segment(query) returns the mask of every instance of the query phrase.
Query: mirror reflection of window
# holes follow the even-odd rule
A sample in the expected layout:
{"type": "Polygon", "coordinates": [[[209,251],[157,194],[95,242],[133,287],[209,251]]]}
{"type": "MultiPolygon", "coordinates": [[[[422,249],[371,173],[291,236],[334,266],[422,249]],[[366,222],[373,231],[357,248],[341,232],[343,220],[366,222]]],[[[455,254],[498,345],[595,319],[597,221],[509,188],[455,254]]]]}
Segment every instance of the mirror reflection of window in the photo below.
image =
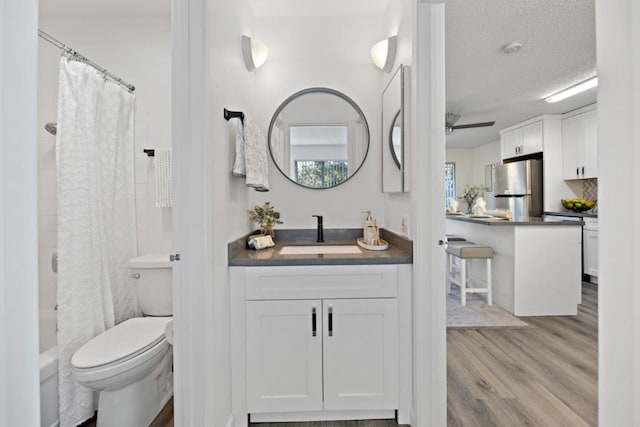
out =
{"type": "Polygon", "coordinates": [[[324,188],[338,185],[349,177],[348,125],[336,124],[338,125],[293,125],[289,126],[290,158],[290,178],[300,184],[312,188],[324,188]]]}
{"type": "Polygon", "coordinates": [[[337,91],[326,88],[311,88],[297,92],[284,101],[274,114],[269,129],[269,147],[273,161],[279,170],[291,181],[307,188],[329,188],[344,182],[354,175],[362,165],[368,153],[370,136],[367,122],[360,108],[347,96],[337,91]]]}

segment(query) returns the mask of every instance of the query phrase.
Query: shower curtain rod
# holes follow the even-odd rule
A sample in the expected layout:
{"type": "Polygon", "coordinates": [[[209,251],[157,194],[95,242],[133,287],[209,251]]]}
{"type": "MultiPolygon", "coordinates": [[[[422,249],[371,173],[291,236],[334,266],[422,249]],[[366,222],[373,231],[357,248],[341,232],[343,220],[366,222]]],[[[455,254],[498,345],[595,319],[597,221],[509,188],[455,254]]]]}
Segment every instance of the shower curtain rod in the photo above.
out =
{"type": "Polygon", "coordinates": [[[85,57],[73,49],[64,44],[42,30],[38,30],[39,37],[57,47],[70,55],[94,68],[115,82],[127,88],[131,92],[135,91],[135,86],[132,85],[126,82],[114,74],[85,57]]]}

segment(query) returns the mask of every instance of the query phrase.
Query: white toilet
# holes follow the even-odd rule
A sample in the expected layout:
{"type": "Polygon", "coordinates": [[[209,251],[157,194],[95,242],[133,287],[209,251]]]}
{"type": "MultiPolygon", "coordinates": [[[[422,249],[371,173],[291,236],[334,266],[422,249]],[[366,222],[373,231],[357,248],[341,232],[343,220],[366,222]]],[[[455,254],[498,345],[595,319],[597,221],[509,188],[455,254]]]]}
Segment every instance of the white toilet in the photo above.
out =
{"type": "Polygon", "coordinates": [[[172,347],[167,340],[165,330],[172,320],[172,283],[171,264],[168,254],[149,254],[132,259],[129,264],[139,306],[145,317],[129,319],[95,337],[76,351],[71,360],[74,378],[82,385],[99,392],[98,427],[138,427],[150,424],[173,394],[172,357],[172,347]]]}

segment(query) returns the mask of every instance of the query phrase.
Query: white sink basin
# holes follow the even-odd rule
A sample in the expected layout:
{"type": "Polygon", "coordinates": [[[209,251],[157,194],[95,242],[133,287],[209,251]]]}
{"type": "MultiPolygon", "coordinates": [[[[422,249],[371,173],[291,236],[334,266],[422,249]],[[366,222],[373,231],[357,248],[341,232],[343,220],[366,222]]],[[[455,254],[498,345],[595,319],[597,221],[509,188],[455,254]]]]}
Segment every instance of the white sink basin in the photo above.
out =
{"type": "Polygon", "coordinates": [[[314,245],[310,246],[284,246],[280,251],[280,255],[307,255],[330,254],[361,254],[362,252],[358,246],[354,245],[314,245]]]}

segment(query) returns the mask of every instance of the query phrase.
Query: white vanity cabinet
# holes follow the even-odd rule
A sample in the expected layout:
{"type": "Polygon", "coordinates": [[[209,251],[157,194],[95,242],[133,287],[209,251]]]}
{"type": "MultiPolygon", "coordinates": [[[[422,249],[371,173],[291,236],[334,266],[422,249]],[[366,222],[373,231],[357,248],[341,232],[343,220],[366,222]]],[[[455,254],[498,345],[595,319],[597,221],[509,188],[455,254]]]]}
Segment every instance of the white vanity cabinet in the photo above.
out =
{"type": "MultiPolygon", "coordinates": [[[[312,315],[319,316],[318,311],[312,314],[312,310],[321,310],[321,300],[294,300],[292,301],[248,301],[246,306],[247,326],[247,406],[250,412],[297,411],[322,410],[322,338],[321,329],[312,334],[312,315]]],[[[317,326],[322,327],[319,320],[317,326]]]]}
{"type": "Polygon", "coordinates": [[[502,158],[505,159],[531,154],[538,153],[543,151],[543,122],[540,118],[535,120],[526,122],[522,124],[500,131],[501,139],[501,150],[502,158]]]}
{"type": "Polygon", "coordinates": [[[250,413],[273,412],[372,409],[397,409],[397,312],[396,299],[374,299],[293,300],[285,301],[247,301],[247,408],[250,413]]]}
{"type": "Polygon", "coordinates": [[[324,266],[276,266],[231,268],[232,298],[232,375],[234,416],[237,426],[247,426],[247,414],[255,422],[275,422],[381,418],[393,418],[397,409],[399,419],[407,418],[411,395],[399,388],[410,390],[410,284],[410,265],[328,265],[324,266]]]}
{"type": "Polygon", "coordinates": [[[598,174],[598,162],[597,111],[595,106],[591,105],[564,115],[562,121],[562,146],[563,168],[563,178],[566,180],[591,178],[597,178],[598,174]]]}

